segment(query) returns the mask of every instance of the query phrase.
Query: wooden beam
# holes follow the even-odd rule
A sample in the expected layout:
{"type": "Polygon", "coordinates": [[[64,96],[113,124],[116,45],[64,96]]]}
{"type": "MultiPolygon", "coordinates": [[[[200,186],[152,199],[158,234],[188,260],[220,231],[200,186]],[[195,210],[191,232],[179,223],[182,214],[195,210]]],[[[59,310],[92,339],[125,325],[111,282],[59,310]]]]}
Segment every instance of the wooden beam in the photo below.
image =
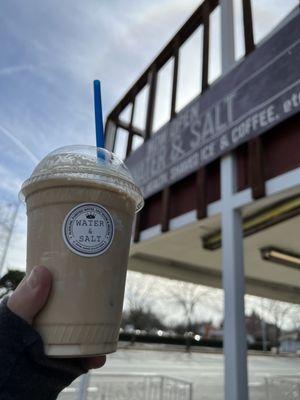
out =
{"type": "Polygon", "coordinates": [[[266,193],[265,188],[265,181],[263,163],[263,157],[262,140],[260,136],[248,141],[248,167],[249,183],[252,190],[252,195],[254,199],[257,199],[265,196],[266,193]]]}
{"type": "Polygon", "coordinates": [[[203,92],[208,89],[209,85],[208,81],[209,63],[209,25],[210,17],[209,19],[210,14],[209,3],[205,1],[204,5],[203,14],[203,39],[202,60],[202,92],[203,92]]]}
{"type": "Polygon", "coordinates": [[[179,48],[178,43],[175,43],[174,56],[173,74],[172,89],[171,106],[170,119],[174,118],[176,114],[176,100],[177,96],[178,76],[178,72],[179,52],[179,48]]]}
{"type": "Polygon", "coordinates": [[[251,0],[243,0],[243,17],[244,31],[245,47],[245,51],[246,55],[253,51],[255,48],[255,46],[253,32],[252,9],[251,8],[251,0]]]}
{"type": "Polygon", "coordinates": [[[206,174],[206,167],[202,167],[197,171],[196,176],[196,201],[197,219],[207,218],[207,195],[206,174]]]}
{"type": "Polygon", "coordinates": [[[144,209],[143,209],[137,214],[136,215],[135,226],[134,231],[134,235],[133,239],[134,243],[138,243],[140,241],[141,223],[141,216],[143,212],[144,209]]]}
{"type": "MultiPolygon", "coordinates": [[[[117,126],[125,130],[129,131],[130,127],[130,122],[129,124],[123,121],[119,120],[118,120],[115,122],[117,126]]],[[[137,128],[132,125],[131,127],[132,133],[141,137],[144,137],[144,132],[141,130],[137,128]]]]}
{"type": "Polygon", "coordinates": [[[162,199],[161,208],[162,212],[161,219],[161,232],[166,232],[169,230],[170,210],[170,187],[166,187],[162,192],[162,199]]]}
{"type": "Polygon", "coordinates": [[[150,138],[152,131],[153,124],[154,110],[156,94],[157,75],[157,71],[155,66],[154,64],[149,74],[149,86],[150,84],[149,93],[147,111],[146,119],[145,136],[145,140],[147,140],[150,138]]]}
{"type": "Polygon", "coordinates": [[[132,147],[133,135],[134,137],[133,128],[133,123],[135,107],[135,99],[137,98],[134,98],[132,104],[131,115],[128,132],[128,139],[126,153],[126,158],[128,157],[131,151],[132,147]]]}

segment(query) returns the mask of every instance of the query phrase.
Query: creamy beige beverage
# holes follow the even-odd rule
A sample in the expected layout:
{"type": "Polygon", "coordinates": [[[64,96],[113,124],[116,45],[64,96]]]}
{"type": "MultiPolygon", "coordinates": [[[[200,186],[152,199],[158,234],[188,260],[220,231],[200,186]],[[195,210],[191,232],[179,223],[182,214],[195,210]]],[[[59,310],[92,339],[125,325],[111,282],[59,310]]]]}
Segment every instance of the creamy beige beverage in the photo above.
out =
{"type": "Polygon", "coordinates": [[[71,356],[75,357],[110,353],[116,351],[122,310],[127,264],[133,219],[136,211],[141,208],[143,201],[139,190],[134,184],[128,171],[122,162],[111,153],[103,150],[96,157],[96,148],[85,146],[60,149],[46,157],[37,167],[29,180],[24,183],[22,193],[26,200],[28,220],[27,273],[36,265],[45,265],[53,273],[53,287],[48,302],[35,321],[35,327],[43,338],[46,354],[50,356],[71,356]]]}

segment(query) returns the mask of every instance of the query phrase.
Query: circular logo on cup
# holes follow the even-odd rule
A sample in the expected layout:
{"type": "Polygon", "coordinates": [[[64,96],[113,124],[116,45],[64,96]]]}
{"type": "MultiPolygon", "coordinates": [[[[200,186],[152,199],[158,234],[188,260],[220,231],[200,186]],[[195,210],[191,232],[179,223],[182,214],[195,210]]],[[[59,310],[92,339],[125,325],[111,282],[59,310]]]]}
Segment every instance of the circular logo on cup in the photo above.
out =
{"type": "Polygon", "coordinates": [[[63,231],[63,238],[67,246],[72,252],[82,256],[89,257],[97,256],[104,253],[110,246],[112,242],[114,234],[114,225],[112,217],[104,207],[95,203],[82,203],[70,210],[70,211],[65,218],[62,229],[63,231]]]}

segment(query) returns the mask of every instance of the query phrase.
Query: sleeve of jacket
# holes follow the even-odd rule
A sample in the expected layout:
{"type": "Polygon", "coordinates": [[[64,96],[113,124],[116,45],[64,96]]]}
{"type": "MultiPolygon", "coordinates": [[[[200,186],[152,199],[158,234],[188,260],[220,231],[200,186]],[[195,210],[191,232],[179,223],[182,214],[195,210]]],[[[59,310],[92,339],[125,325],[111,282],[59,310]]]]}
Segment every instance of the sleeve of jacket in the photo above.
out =
{"type": "Polygon", "coordinates": [[[43,349],[43,344],[40,335],[24,320],[8,309],[7,304],[7,298],[0,303],[0,400],[52,400],[56,399],[59,393],[80,375],[87,372],[83,365],[83,361],[79,359],[67,359],[49,358],[45,356],[43,349]]]}

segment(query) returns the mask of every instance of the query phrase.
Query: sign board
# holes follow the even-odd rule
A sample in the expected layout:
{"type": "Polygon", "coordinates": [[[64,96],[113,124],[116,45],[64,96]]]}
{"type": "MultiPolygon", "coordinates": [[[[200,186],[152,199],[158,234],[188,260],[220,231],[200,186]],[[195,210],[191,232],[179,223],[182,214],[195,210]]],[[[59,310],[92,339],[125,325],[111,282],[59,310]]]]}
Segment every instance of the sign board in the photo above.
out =
{"type": "Polygon", "coordinates": [[[300,14],[297,15],[217,82],[207,91],[195,99],[177,114],[175,118],[161,128],[145,143],[129,156],[126,163],[143,192],[144,196],[148,197],[169,185],[176,182],[219,157],[254,137],[267,131],[276,125],[300,111],[300,14]]]}

